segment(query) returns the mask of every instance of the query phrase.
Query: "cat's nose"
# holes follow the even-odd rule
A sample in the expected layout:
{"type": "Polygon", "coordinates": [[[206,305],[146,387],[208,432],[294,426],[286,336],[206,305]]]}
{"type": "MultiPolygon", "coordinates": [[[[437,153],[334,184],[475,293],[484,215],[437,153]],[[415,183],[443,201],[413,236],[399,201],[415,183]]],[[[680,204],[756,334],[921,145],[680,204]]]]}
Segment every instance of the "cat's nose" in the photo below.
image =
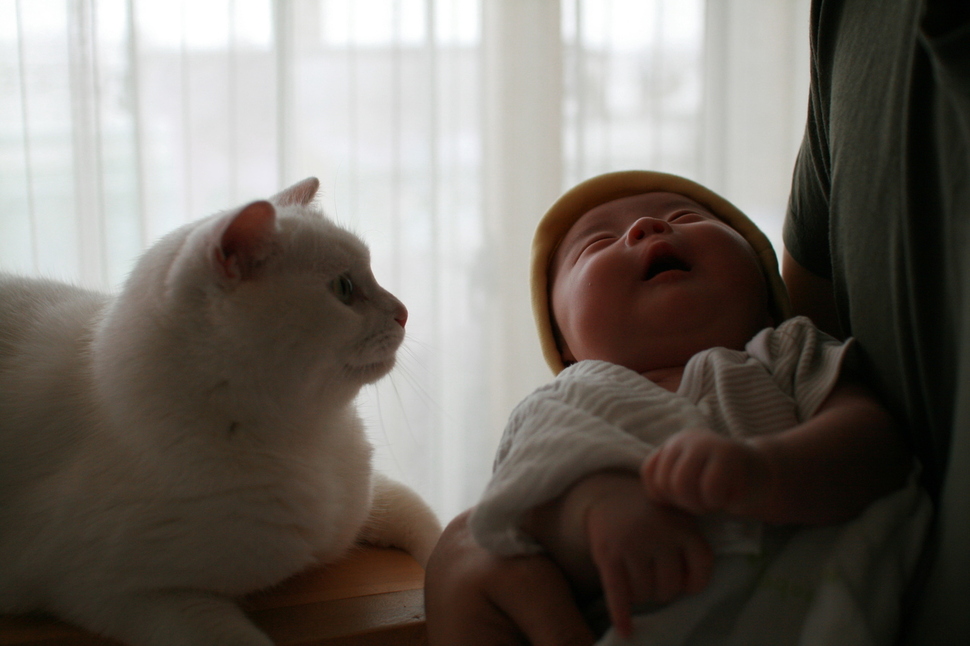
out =
{"type": "Polygon", "coordinates": [[[406,307],[402,304],[400,304],[397,309],[394,316],[396,322],[403,328],[405,327],[408,317],[408,311],[406,307]]]}

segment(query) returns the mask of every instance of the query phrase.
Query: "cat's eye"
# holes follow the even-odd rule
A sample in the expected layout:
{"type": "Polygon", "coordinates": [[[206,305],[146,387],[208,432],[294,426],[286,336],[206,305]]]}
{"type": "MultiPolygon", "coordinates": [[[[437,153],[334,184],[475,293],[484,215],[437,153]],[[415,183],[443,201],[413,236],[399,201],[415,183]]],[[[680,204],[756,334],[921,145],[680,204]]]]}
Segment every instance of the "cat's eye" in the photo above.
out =
{"type": "Polygon", "coordinates": [[[345,304],[349,304],[353,297],[354,287],[352,282],[348,275],[341,275],[333,280],[330,286],[332,291],[338,299],[345,304]]]}

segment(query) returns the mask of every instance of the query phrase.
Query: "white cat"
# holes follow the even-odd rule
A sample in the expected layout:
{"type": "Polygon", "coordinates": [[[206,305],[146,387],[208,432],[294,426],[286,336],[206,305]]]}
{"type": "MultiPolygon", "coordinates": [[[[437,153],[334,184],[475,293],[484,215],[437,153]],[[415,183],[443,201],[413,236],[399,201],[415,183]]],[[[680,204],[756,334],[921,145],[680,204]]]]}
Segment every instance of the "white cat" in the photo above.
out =
{"type": "Polygon", "coordinates": [[[357,539],[405,548],[424,565],[441,529],[434,515],[412,490],[371,472],[371,450],[353,402],[360,388],[388,374],[403,338],[407,309],[374,281],[365,244],[310,206],[319,184],[311,177],[271,198],[182,227],[149,248],[116,298],[48,281],[0,276],[0,612],[48,611],[91,630],[136,646],[269,646],[272,642],[245,617],[231,598],[270,586],[309,566],[339,558],[357,539]]]}

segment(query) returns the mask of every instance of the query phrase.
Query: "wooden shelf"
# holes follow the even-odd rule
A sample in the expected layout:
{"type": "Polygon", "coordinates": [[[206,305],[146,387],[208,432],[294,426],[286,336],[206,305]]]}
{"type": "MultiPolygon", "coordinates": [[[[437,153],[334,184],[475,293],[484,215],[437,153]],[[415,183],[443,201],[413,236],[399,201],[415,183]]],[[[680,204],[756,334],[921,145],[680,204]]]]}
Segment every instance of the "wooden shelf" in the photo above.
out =
{"type": "MultiPolygon", "coordinates": [[[[423,588],[424,571],[411,556],[397,549],[357,548],[339,562],[298,575],[272,589],[251,595],[240,603],[253,621],[280,646],[417,646],[426,644],[424,621],[423,588]]],[[[0,616],[0,646],[109,646],[117,643],[97,637],[58,621],[24,616],[0,616]]]]}

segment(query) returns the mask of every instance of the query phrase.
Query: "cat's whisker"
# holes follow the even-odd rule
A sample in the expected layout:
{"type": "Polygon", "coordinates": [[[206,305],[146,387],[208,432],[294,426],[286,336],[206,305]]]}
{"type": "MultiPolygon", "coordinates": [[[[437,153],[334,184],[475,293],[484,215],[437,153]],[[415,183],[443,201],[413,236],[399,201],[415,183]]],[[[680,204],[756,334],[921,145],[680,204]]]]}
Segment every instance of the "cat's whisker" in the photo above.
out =
{"type": "MultiPolygon", "coordinates": [[[[407,408],[405,405],[404,400],[396,383],[392,377],[390,384],[398,403],[403,413],[402,418],[404,422],[404,426],[412,443],[419,444],[418,438],[416,436],[412,425],[410,419],[407,414],[407,408]]],[[[417,391],[426,396],[426,393],[422,390],[418,389],[417,391]]],[[[429,397],[425,401],[431,401],[429,397]]]]}
{"type": "MultiPolygon", "coordinates": [[[[374,393],[375,406],[379,424],[384,440],[384,445],[395,467],[399,472],[403,472],[402,466],[394,449],[395,444],[389,435],[383,412],[383,407],[380,396],[380,389],[376,384],[371,386],[374,393]]],[[[407,421],[407,416],[402,414],[402,417],[407,421]]]]}
{"type": "Polygon", "coordinates": [[[437,347],[419,338],[411,336],[406,336],[404,345],[402,348],[413,354],[416,353],[414,349],[407,346],[416,346],[423,350],[429,354],[435,354],[437,351],[437,347]]]}
{"type": "MultiPolygon", "coordinates": [[[[400,406],[404,408],[403,400],[394,381],[396,376],[405,380],[409,386],[420,398],[424,404],[436,408],[440,411],[440,405],[435,398],[424,385],[428,379],[423,380],[413,372],[413,369],[403,357],[398,362],[397,367],[389,375],[392,385],[398,397],[400,406]]],[[[409,358],[418,359],[412,352],[409,358]]],[[[418,365],[424,367],[419,360],[418,365]]]]}
{"type": "Polygon", "coordinates": [[[398,360],[396,368],[392,373],[399,372],[405,372],[411,377],[418,378],[415,372],[416,368],[420,368],[426,380],[430,378],[431,372],[411,347],[406,344],[398,350],[398,360]]]}

